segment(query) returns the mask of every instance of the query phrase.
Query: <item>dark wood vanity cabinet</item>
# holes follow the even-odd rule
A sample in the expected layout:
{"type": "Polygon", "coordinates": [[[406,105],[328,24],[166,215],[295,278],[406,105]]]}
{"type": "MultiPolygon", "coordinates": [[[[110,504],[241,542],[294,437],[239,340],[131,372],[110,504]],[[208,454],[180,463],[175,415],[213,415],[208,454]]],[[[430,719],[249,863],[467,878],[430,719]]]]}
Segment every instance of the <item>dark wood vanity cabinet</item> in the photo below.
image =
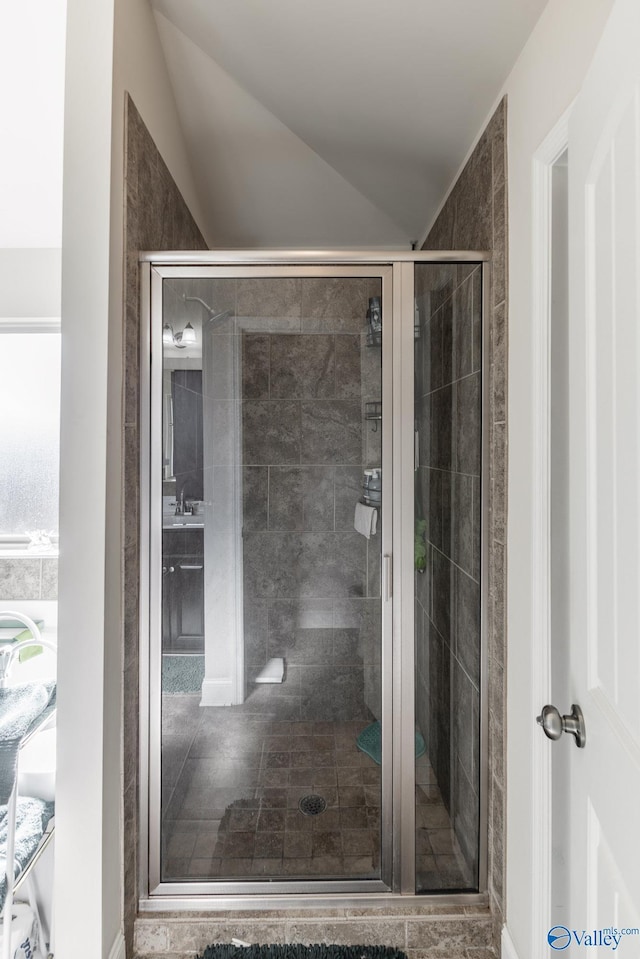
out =
{"type": "Polygon", "coordinates": [[[163,530],[163,652],[201,652],[204,648],[204,560],[203,529],[188,528],[181,530],[163,530]]]}

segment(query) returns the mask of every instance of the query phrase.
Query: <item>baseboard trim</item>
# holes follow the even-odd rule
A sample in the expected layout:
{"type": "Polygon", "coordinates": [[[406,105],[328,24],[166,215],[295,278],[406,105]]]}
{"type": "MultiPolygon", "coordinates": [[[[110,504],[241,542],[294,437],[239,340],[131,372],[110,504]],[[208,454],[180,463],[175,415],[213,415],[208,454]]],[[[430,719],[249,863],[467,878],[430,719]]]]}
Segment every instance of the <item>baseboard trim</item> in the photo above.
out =
{"type": "Polygon", "coordinates": [[[501,959],[519,959],[514,945],[506,925],[504,925],[502,930],[501,939],[501,959]]]}
{"type": "Polygon", "coordinates": [[[210,679],[204,678],[202,685],[200,706],[226,706],[235,704],[234,689],[231,679],[210,679]]]}
{"type": "Polygon", "coordinates": [[[116,937],[109,953],[108,959],[125,959],[125,941],[123,933],[119,932],[116,937]]]}

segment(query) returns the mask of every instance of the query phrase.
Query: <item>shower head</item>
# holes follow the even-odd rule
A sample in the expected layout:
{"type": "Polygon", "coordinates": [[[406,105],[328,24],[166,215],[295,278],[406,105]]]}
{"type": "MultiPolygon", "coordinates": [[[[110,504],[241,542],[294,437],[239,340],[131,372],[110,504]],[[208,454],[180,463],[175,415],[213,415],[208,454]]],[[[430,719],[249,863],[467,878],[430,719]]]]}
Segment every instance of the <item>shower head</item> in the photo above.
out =
{"type": "Polygon", "coordinates": [[[231,310],[228,309],[216,314],[209,317],[209,322],[212,322],[226,318],[231,315],[231,310]]]}
{"type": "Polygon", "coordinates": [[[211,322],[219,320],[227,317],[231,314],[231,310],[226,310],[216,313],[215,309],[211,307],[203,300],[199,297],[195,296],[188,296],[183,293],[183,302],[198,302],[207,312],[209,314],[208,319],[211,322]]]}

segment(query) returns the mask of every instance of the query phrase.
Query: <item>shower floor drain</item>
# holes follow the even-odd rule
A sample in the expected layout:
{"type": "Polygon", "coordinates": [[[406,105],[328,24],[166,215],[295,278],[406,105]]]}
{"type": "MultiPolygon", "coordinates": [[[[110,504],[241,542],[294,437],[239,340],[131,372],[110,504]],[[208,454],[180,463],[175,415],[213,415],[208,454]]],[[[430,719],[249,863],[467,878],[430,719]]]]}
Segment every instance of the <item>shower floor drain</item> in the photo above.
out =
{"type": "Polygon", "coordinates": [[[325,799],[319,795],[311,794],[301,798],[298,805],[300,810],[304,815],[311,816],[319,815],[321,813],[325,811],[327,805],[325,799]]]}

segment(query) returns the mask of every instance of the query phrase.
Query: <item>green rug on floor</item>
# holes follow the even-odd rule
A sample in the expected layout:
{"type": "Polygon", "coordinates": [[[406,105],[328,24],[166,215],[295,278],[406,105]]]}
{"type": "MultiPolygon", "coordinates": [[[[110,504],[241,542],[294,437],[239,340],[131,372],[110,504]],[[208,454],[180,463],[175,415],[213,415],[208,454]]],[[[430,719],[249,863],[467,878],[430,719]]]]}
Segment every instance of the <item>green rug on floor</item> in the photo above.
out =
{"type": "MultiPolygon", "coordinates": [[[[376,764],[381,765],[381,723],[377,721],[366,727],[358,736],[356,742],[359,749],[371,757],[376,764]]],[[[423,737],[417,729],[415,735],[415,757],[418,758],[426,752],[426,745],[423,737]]]]}
{"type": "Polygon", "coordinates": [[[307,945],[297,944],[236,946],[224,943],[209,945],[197,959],[407,959],[405,953],[393,947],[361,945],[350,946],[327,944],[317,944],[307,945]]]}
{"type": "Polygon", "coordinates": [[[200,693],[205,672],[204,655],[197,654],[193,655],[185,654],[162,654],[162,693],[174,694],[200,693]]]}

